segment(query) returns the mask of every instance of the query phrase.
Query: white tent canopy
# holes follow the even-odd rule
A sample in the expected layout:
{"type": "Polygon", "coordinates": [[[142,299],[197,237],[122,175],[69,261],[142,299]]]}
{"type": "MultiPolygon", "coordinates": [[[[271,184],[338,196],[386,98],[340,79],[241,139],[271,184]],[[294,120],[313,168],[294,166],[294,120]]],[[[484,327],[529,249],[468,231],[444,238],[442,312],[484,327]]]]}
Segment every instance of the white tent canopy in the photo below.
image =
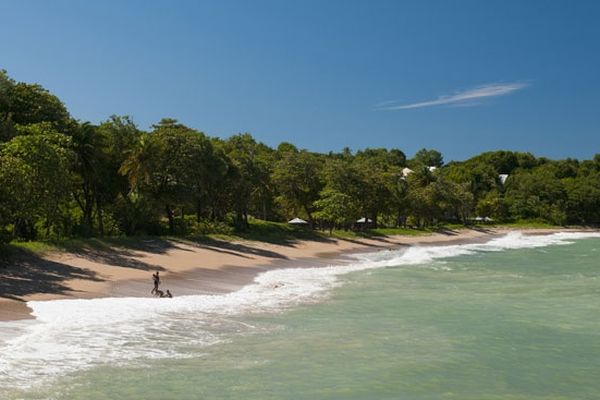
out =
{"type": "Polygon", "coordinates": [[[367,218],[363,217],[359,219],[355,222],[358,223],[371,223],[373,222],[372,219],[367,218]]]}
{"type": "Polygon", "coordinates": [[[290,224],[294,224],[301,225],[308,224],[308,222],[302,219],[296,217],[289,221],[287,222],[290,224]]]}
{"type": "Polygon", "coordinates": [[[483,217],[478,216],[474,218],[472,218],[473,221],[480,222],[493,222],[494,220],[493,218],[487,217],[489,216],[483,217]]]}

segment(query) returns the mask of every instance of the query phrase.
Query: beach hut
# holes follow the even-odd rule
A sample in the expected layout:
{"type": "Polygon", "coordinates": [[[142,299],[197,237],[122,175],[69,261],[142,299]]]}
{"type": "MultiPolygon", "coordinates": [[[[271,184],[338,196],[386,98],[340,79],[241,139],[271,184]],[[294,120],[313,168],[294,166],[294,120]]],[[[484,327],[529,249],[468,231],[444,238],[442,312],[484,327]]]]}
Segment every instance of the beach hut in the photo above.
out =
{"type": "Polygon", "coordinates": [[[308,224],[308,222],[302,219],[296,217],[289,221],[287,222],[290,224],[294,225],[303,226],[308,224]]]}

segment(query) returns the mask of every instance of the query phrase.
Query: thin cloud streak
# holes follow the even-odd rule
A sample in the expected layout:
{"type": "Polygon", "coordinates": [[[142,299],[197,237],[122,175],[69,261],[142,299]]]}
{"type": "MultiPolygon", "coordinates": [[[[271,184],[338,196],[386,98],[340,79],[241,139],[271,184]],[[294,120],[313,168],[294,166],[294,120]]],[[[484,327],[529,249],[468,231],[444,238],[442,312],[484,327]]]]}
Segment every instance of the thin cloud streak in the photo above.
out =
{"type": "Polygon", "coordinates": [[[480,100],[480,99],[507,95],[514,92],[530,86],[526,83],[514,82],[516,83],[505,83],[489,84],[483,85],[451,95],[440,96],[434,100],[402,105],[393,105],[380,103],[375,106],[375,110],[383,111],[387,111],[409,109],[428,107],[442,105],[467,106],[473,106],[481,103],[473,100],[480,100]]]}

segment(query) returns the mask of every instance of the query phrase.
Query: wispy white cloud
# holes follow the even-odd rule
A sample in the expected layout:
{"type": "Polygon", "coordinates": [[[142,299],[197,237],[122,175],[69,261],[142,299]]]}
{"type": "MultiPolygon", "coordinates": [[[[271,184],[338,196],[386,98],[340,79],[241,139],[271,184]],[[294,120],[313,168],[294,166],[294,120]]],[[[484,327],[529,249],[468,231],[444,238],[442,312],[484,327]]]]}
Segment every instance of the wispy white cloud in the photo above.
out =
{"type": "Polygon", "coordinates": [[[528,83],[518,82],[512,83],[496,83],[481,85],[471,89],[459,91],[452,95],[443,95],[434,100],[420,102],[408,104],[400,104],[396,101],[389,101],[378,104],[374,106],[374,110],[380,110],[385,111],[409,109],[428,107],[442,105],[446,105],[461,106],[465,107],[478,105],[482,99],[487,98],[507,95],[514,92],[529,86],[528,83]]]}

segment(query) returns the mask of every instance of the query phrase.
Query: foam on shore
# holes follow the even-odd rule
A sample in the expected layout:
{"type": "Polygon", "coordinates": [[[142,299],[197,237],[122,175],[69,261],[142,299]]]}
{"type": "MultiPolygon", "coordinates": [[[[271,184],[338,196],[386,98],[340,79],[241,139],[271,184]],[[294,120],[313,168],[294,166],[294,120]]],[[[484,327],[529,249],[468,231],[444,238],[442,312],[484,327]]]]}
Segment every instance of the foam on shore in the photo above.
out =
{"type": "Polygon", "coordinates": [[[405,249],[353,255],[349,264],[312,268],[275,269],[258,275],[252,284],[229,294],[180,296],[172,299],[156,298],[113,298],[36,301],[27,303],[37,320],[0,322],[0,387],[28,387],[71,372],[109,363],[127,363],[146,359],[186,357],[198,355],[198,349],[231,339],[233,335],[267,328],[247,324],[242,317],[252,313],[267,313],[280,312],[296,305],[319,301],[331,293],[331,289],[341,283],[339,276],[347,273],[377,268],[430,265],[440,259],[486,252],[569,244],[575,239],[600,238],[600,233],[591,232],[573,233],[558,233],[540,236],[530,236],[514,232],[485,243],[435,246],[412,246],[405,249]]]}

